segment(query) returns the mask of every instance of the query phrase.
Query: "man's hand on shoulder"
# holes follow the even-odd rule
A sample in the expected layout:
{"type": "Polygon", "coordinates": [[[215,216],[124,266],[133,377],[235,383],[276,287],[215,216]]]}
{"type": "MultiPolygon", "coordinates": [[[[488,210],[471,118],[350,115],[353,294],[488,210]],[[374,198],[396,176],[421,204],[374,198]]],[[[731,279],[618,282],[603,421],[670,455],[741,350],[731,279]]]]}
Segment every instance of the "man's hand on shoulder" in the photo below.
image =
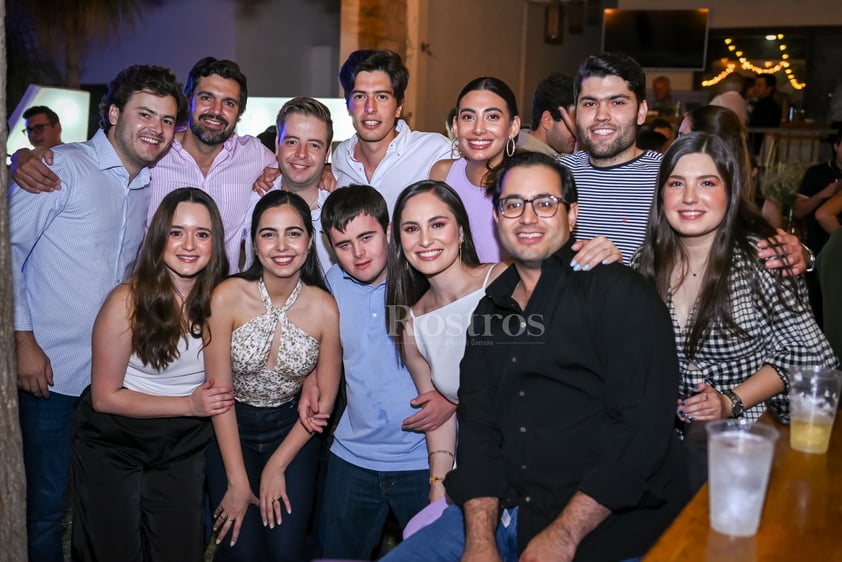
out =
{"type": "Polygon", "coordinates": [[[319,189],[324,191],[333,192],[336,188],[337,183],[335,177],[332,172],[332,167],[330,163],[325,164],[319,185],[319,189]]]}
{"type": "Polygon", "coordinates": [[[807,268],[807,260],[804,248],[797,237],[781,229],[777,229],[777,235],[765,240],[759,241],[757,245],[758,249],[758,258],[762,260],[767,269],[781,269],[784,276],[801,275],[807,268]]]}
{"type": "Polygon", "coordinates": [[[34,150],[20,149],[13,155],[11,171],[13,181],[25,191],[35,194],[57,190],[61,188],[59,177],[46,166],[53,164],[53,153],[51,149],[39,148],[34,150]]]}
{"type": "Polygon", "coordinates": [[[253,191],[262,196],[272,188],[274,181],[282,174],[278,168],[270,167],[265,167],[261,176],[257,178],[253,184],[253,191]]]}

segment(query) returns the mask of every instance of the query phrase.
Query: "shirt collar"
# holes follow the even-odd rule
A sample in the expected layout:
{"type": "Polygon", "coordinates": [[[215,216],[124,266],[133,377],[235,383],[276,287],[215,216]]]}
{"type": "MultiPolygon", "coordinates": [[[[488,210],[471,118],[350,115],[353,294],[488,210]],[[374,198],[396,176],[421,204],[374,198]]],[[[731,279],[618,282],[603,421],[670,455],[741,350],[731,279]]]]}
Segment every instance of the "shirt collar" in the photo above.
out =
{"type": "MultiPolygon", "coordinates": [[[[99,129],[91,139],[91,144],[97,156],[100,170],[120,169],[128,177],[128,172],[125,167],[114,147],[103,130],[99,129]]],[[[150,173],[148,167],[143,167],[129,185],[130,189],[142,188],[148,185],[150,181],[150,173]]]]}
{"type": "Polygon", "coordinates": [[[347,273],[347,272],[338,265],[335,267],[339,267],[342,274],[343,278],[349,281],[358,287],[370,290],[371,291],[375,291],[386,285],[386,279],[375,285],[369,283],[365,283],[358,280],[352,276],[347,273]]]}
{"type": "MultiPolygon", "coordinates": [[[[400,155],[400,151],[407,144],[411,130],[408,124],[402,119],[398,119],[396,125],[397,135],[390,143],[387,149],[387,154],[397,151],[400,155]]],[[[355,161],[354,154],[355,147],[359,141],[359,136],[355,133],[351,138],[351,142],[348,142],[346,156],[349,161],[355,161]]]]}
{"type": "MultiPolygon", "coordinates": [[[[511,296],[520,280],[516,267],[511,266],[487,287],[486,293],[496,305],[505,308],[512,308],[514,302],[511,296]]],[[[541,278],[550,277],[557,279],[565,277],[572,271],[570,264],[574,254],[571,247],[576,240],[572,237],[557,251],[541,263],[541,278]]]]}

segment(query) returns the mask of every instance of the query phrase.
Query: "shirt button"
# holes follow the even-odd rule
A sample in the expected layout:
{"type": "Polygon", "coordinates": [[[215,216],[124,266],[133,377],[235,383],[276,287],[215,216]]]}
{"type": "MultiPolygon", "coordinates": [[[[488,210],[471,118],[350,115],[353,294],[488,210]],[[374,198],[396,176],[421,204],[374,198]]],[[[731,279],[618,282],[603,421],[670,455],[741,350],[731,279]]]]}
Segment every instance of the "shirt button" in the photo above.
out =
{"type": "Polygon", "coordinates": [[[524,397],[525,395],[525,391],[519,391],[519,393],[518,393],[520,397],[524,397]]]}
{"type": "Polygon", "coordinates": [[[521,321],[520,326],[521,329],[525,329],[526,327],[526,323],[525,321],[521,321]]]}
{"type": "Polygon", "coordinates": [[[522,426],[519,429],[519,430],[521,433],[525,433],[526,431],[526,427],[522,426]]]}
{"type": "Polygon", "coordinates": [[[526,496],[524,499],[526,503],[530,503],[531,501],[531,496],[526,496]]]}
{"type": "Polygon", "coordinates": [[[376,313],[372,313],[372,317],[376,318],[377,317],[377,313],[375,312],[376,313]]]}
{"type": "Polygon", "coordinates": [[[527,470],[527,465],[523,464],[525,465],[521,465],[521,470],[527,470]]]}
{"type": "Polygon", "coordinates": [[[517,358],[516,357],[512,357],[511,360],[512,363],[516,363],[517,362],[517,358]]]}

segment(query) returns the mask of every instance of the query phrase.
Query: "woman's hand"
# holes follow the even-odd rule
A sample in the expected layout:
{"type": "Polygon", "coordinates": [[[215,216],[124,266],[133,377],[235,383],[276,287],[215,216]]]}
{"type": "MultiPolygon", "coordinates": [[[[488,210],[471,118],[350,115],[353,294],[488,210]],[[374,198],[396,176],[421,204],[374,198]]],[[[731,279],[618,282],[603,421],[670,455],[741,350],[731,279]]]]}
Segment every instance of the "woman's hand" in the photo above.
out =
{"type": "Polygon", "coordinates": [[[574,243],[571,248],[576,253],[571,263],[571,265],[575,271],[583,270],[588,271],[601,264],[613,263],[622,261],[623,257],[621,252],[613,242],[602,236],[598,236],[590,240],[579,240],[574,243]]]}
{"type": "Polygon", "coordinates": [[[271,530],[276,525],[282,525],[282,510],[289,516],[292,512],[291,505],[286,491],[285,478],[285,469],[277,467],[272,463],[268,463],[261,474],[260,499],[260,509],[262,521],[264,526],[268,525],[271,530]]]}
{"type": "Polygon", "coordinates": [[[198,417],[208,417],[224,413],[231,409],[234,403],[233,388],[214,388],[215,380],[206,380],[203,384],[196,388],[189,398],[190,410],[190,415],[198,417]]]}
{"type": "Polygon", "coordinates": [[[730,401],[711,386],[705,383],[699,383],[695,389],[696,394],[688,398],[678,400],[677,413],[680,419],[686,423],[699,420],[702,421],[721,419],[729,416],[730,401]]]}
{"type": "Polygon", "coordinates": [[[238,539],[241,526],[249,504],[259,505],[259,501],[248,485],[242,486],[234,486],[230,484],[219,506],[214,513],[213,531],[218,532],[216,544],[220,544],[227,533],[232,530],[230,546],[234,546],[238,539]]]}

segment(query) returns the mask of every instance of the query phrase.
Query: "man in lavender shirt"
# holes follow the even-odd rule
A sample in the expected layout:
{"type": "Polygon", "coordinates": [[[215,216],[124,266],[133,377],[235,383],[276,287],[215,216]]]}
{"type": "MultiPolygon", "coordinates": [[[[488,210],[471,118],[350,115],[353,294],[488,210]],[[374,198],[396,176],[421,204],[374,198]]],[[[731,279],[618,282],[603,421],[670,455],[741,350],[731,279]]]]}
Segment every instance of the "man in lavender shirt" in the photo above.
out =
{"type": "Polygon", "coordinates": [[[186,130],[177,133],[170,149],[152,168],[151,196],[149,208],[150,219],[163,198],[170,192],[184,186],[200,187],[211,195],[219,207],[225,231],[225,247],[232,273],[239,271],[240,251],[240,231],[247,217],[253,181],[260,176],[264,168],[277,166],[274,156],[256,137],[236,134],[234,130],[239,119],[245,110],[248,95],[246,78],[235,62],[206,57],[197,62],[191,70],[185,85],[185,95],[189,104],[189,113],[186,130]]]}

